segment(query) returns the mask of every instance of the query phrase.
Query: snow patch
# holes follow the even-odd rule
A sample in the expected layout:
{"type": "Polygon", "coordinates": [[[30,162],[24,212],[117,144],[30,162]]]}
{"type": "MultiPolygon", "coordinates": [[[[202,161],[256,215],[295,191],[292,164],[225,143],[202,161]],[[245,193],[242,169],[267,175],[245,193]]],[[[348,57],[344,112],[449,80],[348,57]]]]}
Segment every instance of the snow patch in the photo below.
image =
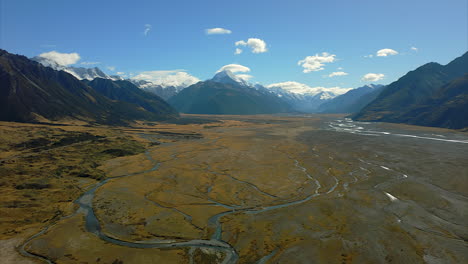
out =
{"type": "Polygon", "coordinates": [[[385,194],[392,202],[397,200],[399,199],[389,193],[385,192],[384,191],[385,194]]]}

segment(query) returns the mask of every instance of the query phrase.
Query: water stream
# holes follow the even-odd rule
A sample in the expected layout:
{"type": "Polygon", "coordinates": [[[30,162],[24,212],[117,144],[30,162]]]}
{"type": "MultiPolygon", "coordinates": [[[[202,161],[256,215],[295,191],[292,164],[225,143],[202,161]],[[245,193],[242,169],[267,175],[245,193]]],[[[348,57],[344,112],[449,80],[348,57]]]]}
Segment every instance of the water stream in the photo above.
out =
{"type": "MultiPolygon", "coordinates": [[[[222,226],[220,219],[227,215],[238,212],[243,212],[251,214],[255,214],[300,204],[308,201],[321,194],[317,191],[322,187],[318,181],[309,174],[305,168],[299,165],[299,161],[295,160],[295,166],[306,174],[307,178],[313,181],[316,186],[315,192],[301,199],[270,206],[244,207],[233,205],[227,205],[211,200],[215,205],[224,207],[229,210],[212,216],[207,223],[215,230],[210,239],[196,239],[179,242],[167,241],[145,241],[133,242],[121,240],[110,236],[102,231],[102,229],[93,209],[93,201],[96,191],[101,187],[110,181],[122,178],[150,172],[157,170],[161,164],[153,159],[148,149],[145,154],[148,159],[155,165],[147,170],[106,179],[96,184],[79,197],[75,202],[79,207],[77,211],[71,215],[63,218],[68,218],[78,213],[83,213],[85,216],[85,225],[86,231],[92,233],[107,242],[116,245],[134,248],[189,248],[191,261],[193,261],[193,253],[195,248],[208,248],[217,250],[225,253],[225,258],[222,263],[227,264],[237,263],[239,258],[238,254],[234,248],[226,242],[222,240],[222,226]]],[[[26,240],[24,244],[20,247],[20,252],[25,256],[36,258],[49,263],[54,263],[45,257],[33,254],[25,250],[26,246],[34,239],[44,234],[48,229],[57,223],[48,226],[33,236],[26,240]]],[[[272,198],[277,196],[266,193],[250,182],[244,181],[231,177],[235,180],[251,187],[257,191],[272,198]]],[[[264,263],[275,254],[272,251],[272,254],[266,256],[258,263],[264,263]]],[[[155,143],[155,139],[150,135],[142,134],[141,136],[155,143]]],[[[335,177],[336,183],[326,194],[330,193],[337,187],[338,181],[335,177]]],[[[191,221],[191,217],[179,211],[187,218],[191,221]]]]}

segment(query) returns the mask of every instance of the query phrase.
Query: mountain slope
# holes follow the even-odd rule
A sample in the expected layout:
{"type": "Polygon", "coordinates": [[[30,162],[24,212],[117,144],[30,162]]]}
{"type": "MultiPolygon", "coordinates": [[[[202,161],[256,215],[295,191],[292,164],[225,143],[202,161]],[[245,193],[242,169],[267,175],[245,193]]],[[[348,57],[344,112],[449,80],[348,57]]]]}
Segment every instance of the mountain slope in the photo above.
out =
{"type": "Polygon", "coordinates": [[[344,94],[336,97],[322,104],[319,108],[319,112],[326,113],[354,113],[359,111],[365,106],[376,98],[381,91],[384,85],[375,85],[371,84],[351,90],[344,94]]]}
{"type": "Polygon", "coordinates": [[[169,103],[179,111],[184,113],[199,114],[231,114],[235,115],[254,114],[267,114],[285,112],[289,110],[289,105],[284,102],[281,98],[274,94],[267,91],[259,90],[249,87],[245,87],[237,84],[221,83],[209,80],[192,85],[188,87],[169,99],[169,103]]]}
{"type": "Polygon", "coordinates": [[[56,120],[67,118],[110,124],[124,124],[127,120],[140,119],[147,119],[154,120],[168,118],[167,114],[159,115],[147,111],[129,103],[113,101],[102,95],[64,71],[57,71],[49,67],[44,66],[23,56],[11,54],[0,49],[0,120],[26,122],[34,122],[43,119],[56,120]]]}
{"type": "Polygon", "coordinates": [[[355,120],[370,121],[399,122],[409,122],[408,117],[402,118],[409,111],[414,108],[425,104],[434,97],[438,90],[449,82],[464,75],[468,70],[468,52],[462,56],[454,60],[445,66],[435,63],[429,63],[422,66],[415,70],[408,73],[396,81],[385,87],[378,97],[353,117],[355,120]]]}
{"type": "Polygon", "coordinates": [[[221,83],[234,85],[247,86],[245,87],[249,86],[247,82],[242,79],[238,77],[233,73],[229,70],[225,70],[217,73],[211,80],[211,81],[221,83]]]}
{"type": "Polygon", "coordinates": [[[455,129],[468,128],[468,73],[462,77],[454,80],[444,86],[430,99],[418,106],[411,108],[399,118],[405,123],[417,125],[439,127],[443,127],[455,129]]]}
{"type": "Polygon", "coordinates": [[[108,98],[134,104],[142,107],[148,111],[157,114],[163,114],[176,116],[178,112],[162,99],[156,95],[145,91],[139,88],[129,81],[121,80],[115,81],[108,79],[97,78],[91,81],[83,81],[100,93],[108,98]]]}
{"type": "Polygon", "coordinates": [[[113,79],[115,78],[106,74],[96,67],[92,68],[77,67],[60,65],[56,62],[47,58],[37,56],[32,58],[32,60],[40,63],[44,66],[53,68],[53,69],[58,71],[62,70],[72,75],[76,78],[80,80],[92,80],[96,78],[113,79]]]}
{"type": "Polygon", "coordinates": [[[113,78],[103,72],[98,68],[96,67],[92,68],[74,67],[67,67],[63,69],[63,70],[71,74],[76,78],[80,80],[92,80],[96,78],[113,79],[113,78]]]}
{"type": "Polygon", "coordinates": [[[158,85],[148,81],[140,80],[134,80],[130,79],[129,81],[131,82],[139,88],[146,91],[156,95],[162,98],[167,101],[170,98],[175,95],[186,87],[184,86],[166,86],[158,85]]]}

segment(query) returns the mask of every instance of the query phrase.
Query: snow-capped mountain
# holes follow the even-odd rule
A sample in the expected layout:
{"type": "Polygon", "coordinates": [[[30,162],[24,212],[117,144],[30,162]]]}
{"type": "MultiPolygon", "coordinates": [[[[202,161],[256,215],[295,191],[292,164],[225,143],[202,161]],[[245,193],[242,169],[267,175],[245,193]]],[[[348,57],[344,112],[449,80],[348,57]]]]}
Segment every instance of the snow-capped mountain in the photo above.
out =
{"type": "Polygon", "coordinates": [[[300,83],[296,82],[284,82],[282,83],[277,83],[266,86],[266,88],[275,93],[280,97],[289,102],[292,107],[297,111],[306,112],[317,112],[319,107],[324,103],[340,95],[345,93],[351,89],[347,88],[343,88],[335,87],[331,88],[319,87],[311,87],[305,84],[300,83]]]}
{"type": "Polygon", "coordinates": [[[110,79],[114,80],[115,81],[120,80],[122,81],[126,79],[119,75],[110,75],[110,77],[109,75],[110,79]]]}
{"type": "MultiPolygon", "coordinates": [[[[186,81],[181,81],[177,77],[177,75],[170,75],[160,79],[156,82],[140,79],[131,79],[130,81],[132,82],[140,88],[153,93],[167,100],[189,86],[193,85],[194,81],[188,77],[186,81]]],[[[228,70],[224,70],[217,73],[210,81],[227,84],[238,85],[245,87],[251,87],[251,85],[247,82],[230,71],[228,70]]]]}
{"type": "MultiPolygon", "coordinates": [[[[207,80],[216,83],[228,84],[244,88],[253,89],[268,97],[272,94],[291,106],[292,110],[303,112],[318,112],[320,106],[324,103],[350,90],[350,89],[335,87],[330,88],[320,87],[311,87],[305,84],[294,82],[288,82],[276,83],[265,86],[258,84],[251,84],[245,79],[229,70],[225,69],[216,73],[213,78],[207,80]]],[[[155,77],[153,76],[155,72],[143,72],[129,80],[139,88],[153,93],[167,100],[176,95],[186,88],[194,84],[200,80],[189,75],[185,72],[177,72],[155,77]]],[[[96,78],[115,80],[124,80],[123,77],[116,75],[109,76],[97,67],[91,68],[64,66],[57,64],[56,62],[43,57],[32,58],[45,66],[51,67],[57,70],[62,70],[69,73],[80,80],[93,80],[96,78]]]]}
{"type": "Polygon", "coordinates": [[[74,67],[67,67],[63,69],[63,70],[69,73],[75,77],[80,80],[86,79],[87,80],[93,80],[96,78],[109,79],[113,79],[112,77],[106,74],[96,67],[92,68],[74,67]]]}
{"type": "Polygon", "coordinates": [[[243,78],[234,74],[228,70],[218,71],[213,78],[208,80],[199,82],[184,89],[167,101],[180,112],[195,114],[233,114],[238,115],[255,114],[287,113],[292,109],[287,102],[270,90],[260,85],[255,86],[247,83],[243,78]]]}
{"type": "Polygon", "coordinates": [[[166,85],[156,84],[152,82],[144,80],[141,80],[129,79],[131,82],[141,89],[142,89],[157,95],[166,100],[167,100],[178,93],[182,90],[188,86],[176,86],[166,85]]]}
{"type": "Polygon", "coordinates": [[[141,72],[137,75],[133,77],[129,81],[133,83],[138,87],[142,89],[153,93],[167,100],[168,99],[187,87],[196,83],[200,81],[199,79],[189,74],[184,71],[147,71],[145,72],[141,72]]]}
{"type": "Polygon", "coordinates": [[[369,84],[362,87],[356,88],[351,90],[346,93],[336,97],[326,102],[319,107],[319,112],[328,113],[354,113],[359,111],[365,106],[376,98],[385,87],[382,85],[369,84]]]}
{"type": "Polygon", "coordinates": [[[251,86],[248,82],[237,76],[231,71],[229,70],[225,70],[218,72],[211,80],[211,81],[221,83],[231,84],[244,86],[249,87],[251,86]]]}
{"type": "Polygon", "coordinates": [[[61,70],[66,72],[72,75],[76,78],[80,80],[92,80],[96,78],[99,78],[115,80],[123,80],[123,78],[119,76],[110,76],[104,73],[103,71],[96,67],[92,68],[77,67],[67,66],[60,65],[54,61],[43,57],[37,56],[31,59],[40,63],[45,66],[53,68],[55,70],[61,70]]]}

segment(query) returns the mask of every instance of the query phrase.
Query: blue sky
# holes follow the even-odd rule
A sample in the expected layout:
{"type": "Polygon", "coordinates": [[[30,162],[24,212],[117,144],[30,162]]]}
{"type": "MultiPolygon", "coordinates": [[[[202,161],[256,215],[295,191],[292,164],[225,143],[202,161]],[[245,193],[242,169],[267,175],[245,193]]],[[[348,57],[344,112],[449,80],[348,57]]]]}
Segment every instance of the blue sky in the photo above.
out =
{"type": "Polygon", "coordinates": [[[80,59],[75,66],[83,66],[82,62],[99,62],[96,66],[110,73],[122,72],[135,75],[147,71],[167,71],[182,70],[202,80],[210,78],[225,64],[238,64],[248,67],[251,71],[243,73],[254,76],[250,81],[266,84],[290,81],[296,81],[314,87],[357,87],[367,83],[361,79],[368,73],[383,74],[384,78],[373,82],[386,84],[396,80],[407,72],[427,62],[434,61],[444,64],[461,55],[468,50],[467,0],[394,0],[390,1],[372,0],[338,0],[316,1],[309,0],[267,1],[202,1],[102,1],[0,0],[0,48],[30,57],[46,52],[79,53],[80,59]],[[264,52],[253,53],[250,46],[235,46],[236,41],[246,41],[251,38],[261,39],[266,45],[264,52]],[[313,66],[307,74],[304,69],[298,62],[316,54],[321,58],[308,58],[313,66]],[[218,27],[230,30],[230,34],[206,34],[205,30],[218,27]],[[390,49],[399,53],[395,55],[376,56],[377,50],[390,49]],[[315,67],[313,63],[331,56],[321,67],[315,67]],[[348,75],[328,77],[332,72],[344,72],[348,75]],[[244,51],[240,54],[234,54],[237,47],[244,51]],[[152,25],[145,35],[145,25],[152,25]],[[114,71],[108,70],[109,65],[115,67],[114,71]]]}

